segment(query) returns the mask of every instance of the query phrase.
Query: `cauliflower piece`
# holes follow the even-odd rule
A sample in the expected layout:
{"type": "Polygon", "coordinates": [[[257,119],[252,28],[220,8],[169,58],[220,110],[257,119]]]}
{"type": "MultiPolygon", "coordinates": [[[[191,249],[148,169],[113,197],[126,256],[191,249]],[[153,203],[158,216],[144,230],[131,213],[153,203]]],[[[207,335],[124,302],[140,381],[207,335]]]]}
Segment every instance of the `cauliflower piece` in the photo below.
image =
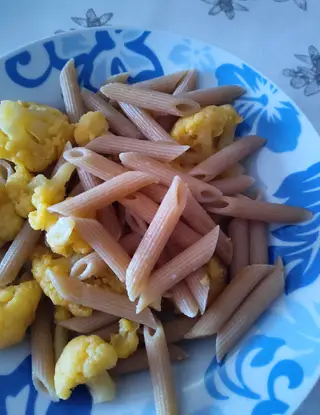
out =
{"type": "Polygon", "coordinates": [[[39,284],[34,280],[0,289],[0,350],[16,344],[23,340],[28,327],[33,321],[35,317],[35,313],[42,294],[39,284]]]}
{"type": "Polygon", "coordinates": [[[210,305],[221,293],[227,285],[227,270],[226,268],[217,256],[213,256],[209,262],[206,265],[207,276],[209,277],[210,288],[208,300],[208,305],[210,305]]]}
{"type": "Polygon", "coordinates": [[[0,226],[0,248],[7,242],[14,240],[14,239],[20,230],[23,224],[23,220],[16,212],[13,204],[9,198],[5,186],[0,182],[0,219],[1,217],[0,226]]]}
{"type": "Polygon", "coordinates": [[[109,369],[115,366],[118,358],[113,346],[103,341],[99,336],[93,335],[87,336],[81,335],[71,340],[65,347],[59,359],[56,364],[55,371],[54,380],[56,392],[58,397],[65,400],[69,398],[73,388],[81,384],[85,384],[109,369]]]}
{"type": "Polygon", "coordinates": [[[92,309],[90,308],[68,302],[62,298],[52,284],[50,277],[55,274],[62,274],[65,278],[69,278],[71,266],[71,260],[66,258],[60,258],[54,259],[48,251],[43,249],[38,249],[34,254],[32,260],[32,273],[34,277],[40,285],[45,295],[49,297],[54,305],[65,307],[75,316],[90,316],[92,313],[92,309]]]}
{"type": "Polygon", "coordinates": [[[59,306],[55,306],[55,311],[54,316],[55,322],[58,322],[67,320],[71,318],[72,316],[72,315],[68,309],[68,308],[61,306],[57,305],[59,306]]]}
{"type": "Polygon", "coordinates": [[[67,141],[71,141],[73,138],[74,125],[69,124],[67,117],[63,113],[56,109],[48,106],[31,103],[17,102],[5,100],[0,104],[0,158],[4,158],[14,162],[17,164],[21,163],[31,172],[41,172],[60,156],[67,141]]]}
{"type": "Polygon", "coordinates": [[[86,280],[86,283],[90,283],[89,284],[107,288],[113,292],[115,293],[122,294],[126,294],[126,288],[124,283],[120,281],[110,268],[107,268],[107,269],[97,275],[94,276],[86,280]]]}
{"type": "Polygon", "coordinates": [[[178,119],[172,128],[171,133],[172,137],[181,144],[188,145],[192,148],[179,158],[183,164],[197,163],[202,161],[217,151],[219,142],[218,138],[224,133],[225,128],[231,129],[231,125],[235,126],[243,120],[237,113],[231,105],[216,106],[212,105],[202,109],[196,114],[178,119]]]}
{"type": "Polygon", "coordinates": [[[108,131],[109,126],[107,121],[101,112],[96,111],[94,112],[89,112],[83,115],[76,126],[74,133],[74,137],[76,142],[79,146],[84,146],[94,139],[102,135],[108,131]]]}
{"type": "Polygon", "coordinates": [[[139,338],[137,332],[140,326],[139,324],[123,318],[119,322],[119,334],[112,334],[110,341],[111,345],[113,346],[117,353],[119,358],[127,358],[137,350],[139,342],[139,338]]]}

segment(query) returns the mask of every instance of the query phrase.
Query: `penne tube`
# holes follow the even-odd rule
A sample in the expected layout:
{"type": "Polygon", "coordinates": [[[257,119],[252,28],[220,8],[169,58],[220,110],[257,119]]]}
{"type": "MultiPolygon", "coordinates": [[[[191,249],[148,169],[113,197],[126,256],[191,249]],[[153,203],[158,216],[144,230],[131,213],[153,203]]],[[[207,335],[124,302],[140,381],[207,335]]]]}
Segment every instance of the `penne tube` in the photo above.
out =
{"type": "Polygon", "coordinates": [[[125,295],[118,294],[111,291],[104,287],[100,287],[87,284],[76,279],[66,278],[62,275],[55,274],[51,273],[50,278],[51,282],[62,298],[68,301],[88,307],[114,316],[121,317],[155,328],[156,324],[153,315],[149,309],[143,310],[143,313],[136,314],[135,308],[135,304],[131,302],[125,295]]]}
{"type": "Polygon", "coordinates": [[[100,111],[108,121],[111,131],[116,134],[135,138],[143,138],[142,135],[135,125],[120,112],[116,109],[102,97],[86,89],[82,88],[81,95],[85,104],[90,110],[95,111],[100,111]]]}
{"type": "Polygon", "coordinates": [[[270,265],[249,265],[242,269],[236,276],[227,286],[217,299],[213,303],[199,320],[185,336],[187,339],[209,336],[213,335],[219,332],[238,307],[247,297],[254,288],[265,278],[274,271],[275,267],[270,265]]]}
{"type": "Polygon", "coordinates": [[[186,283],[190,290],[199,307],[200,313],[204,314],[207,305],[210,288],[210,282],[203,266],[201,268],[190,274],[186,279],[186,283]]]}
{"type": "Polygon", "coordinates": [[[189,146],[177,145],[173,143],[161,142],[150,142],[145,140],[141,140],[108,134],[97,138],[89,143],[86,147],[100,154],[119,154],[122,152],[135,152],[150,156],[164,162],[170,162],[181,155],[190,148],[189,146]]]}
{"type": "Polygon", "coordinates": [[[62,353],[63,350],[67,344],[69,340],[69,334],[67,329],[66,328],[59,325],[56,325],[54,331],[54,350],[55,362],[57,362],[62,353]]]}
{"type": "Polygon", "coordinates": [[[245,174],[245,169],[243,165],[239,163],[235,163],[235,164],[230,167],[229,167],[218,176],[222,178],[223,179],[230,178],[234,178],[245,174]]]}
{"type": "Polygon", "coordinates": [[[230,267],[230,274],[231,280],[240,271],[250,263],[249,256],[249,222],[246,220],[235,218],[230,222],[228,230],[233,246],[233,255],[230,267]]]}
{"type": "Polygon", "coordinates": [[[156,181],[156,177],[140,172],[126,172],[103,183],[72,198],[69,198],[57,204],[50,206],[47,210],[52,213],[57,213],[64,216],[88,216],[92,213],[118,200],[123,198],[132,193],[156,181]]]}
{"type": "Polygon", "coordinates": [[[253,135],[251,136],[243,137],[232,144],[217,152],[193,168],[189,173],[192,176],[200,178],[205,181],[208,182],[214,179],[214,178],[239,161],[255,152],[265,144],[266,140],[258,136],[253,135]]]}
{"type": "Polygon", "coordinates": [[[208,262],[213,255],[216,247],[219,233],[219,225],[216,228],[203,237],[198,241],[186,249],[163,266],[152,273],[149,279],[148,285],[141,295],[138,303],[137,310],[138,312],[142,310],[151,303],[156,300],[175,285],[186,277],[192,272],[201,267],[208,262]]]}
{"type": "Polygon", "coordinates": [[[125,218],[127,223],[131,229],[133,233],[140,234],[142,238],[145,233],[146,233],[147,229],[147,224],[138,216],[134,213],[129,210],[131,209],[125,209],[125,218]]]}
{"type": "Polygon", "coordinates": [[[179,83],[173,93],[173,95],[177,95],[186,93],[195,89],[196,89],[198,78],[197,70],[193,69],[188,71],[188,72],[185,76],[179,83]]]}
{"type": "Polygon", "coordinates": [[[99,275],[107,269],[106,262],[95,252],[93,252],[77,260],[71,269],[70,274],[70,278],[76,278],[80,280],[84,280],[96,275],[99,275]]]}
{"type": "Polygon", "coordinates": [[[7,180],[14,172],[13,168],[12,167],[9,162],[3,159],[0,159],[0,184],[1,182],[4,186],[5,185],[7,180]]]}
{"type": "Polygon", "coordinates": [[[179,176],[188,186],[195,198],[200,202],[205,203],[209,203],[209,201],[218,199],[222,194],[219,190],[187,174],[179,172],[170,166],[164,164],[149,157],[136,153],[129,152],[131,153],[121,153],[119,157],[122,162],[125,166],[134,170],[143,171],[154,175],[158,178],[159,182],[167,186],[170,186],[172,181],[175,176],[179,176]]]}
{"type": "Polygon", "coordinates": [[[229,196],[236,195],[239,193],[242,193],[254,184],[255,180],[251,177],[246,175],[241,175],[239,176],[230,178],[226,178],[209,182],[212,185],[218,189],[225,195],[229,196]]]}
{"type": "Polygon", "coordinates": [[[224,196],[218,201],[213,202],[206,207],[207,211],[226,216],[232,216],[238,218],[254,220],[258,220],[270,223],[298,223],[310,220],[313,216],[312,212],[306,209],[298,207],[280,204],[264,202],[247,198],[239,198],[224,196]]]}
{"type": "Polygon", "coordinates": [[[142,235],[134,232],[128,234],[121,238],[119,242],[120,244],[127,253],[132,257],[133,255],[140,243],[142,238],[142,235]]]}
{"type": "Polygon", "coordinates": [[[191,291],[188,286],[183,280],[173,287],[171,291],[171,295],[170,299],[172,300],[176,307],[181,313],[190,318],[194,318],[197,314],[199,310],[198,304],[193,296],[191,291]]]}
{"type": "Polygon", "coordinates": [[[28,221],[25,221],[23,226],[6,252],[0,263],[0,287],[3,287],[13,282],[16,278],[20,270],[29,257],[33,251],[41,235],[41,231],[36,231],[31,228],[28,221]]]}
{"type": "Polygon", "coordinates": [[[82,147],[78,147],[71,150],[64,152],[63,156],[68,162],[85,171],[105,181],[106,181],[115,176],[123,173],[127,170],[124,167],[88,149],[82,147]]]}
{"type": "Polygon", "coordinates": [[[63,156],[64,151],[67,151],[72,149],[72,145],[68,140],[65,145],[63,151],[55,165],[51,173],[51,178],[55,175],[63,164],[66,163],[66,162],[63,156]]]}
{"type": "Polygon", "coordinates": [[[55,402],[59,401],[55,391],[54,382],[54,374],[55,360],[53,347],[52,328],[52,310],[51,305],[46,299],[42,299],[38,308],[35,319],[31,327],[31,345],[32,367],[32,379],[34,387],[39,393],[43,393],[51,400],[55,402]]]}
{"type": "Polygon", "coordinates": [[[71,123],[77,123],[81,117],[85,112],[85,107],[81,96],[80,89],[78,83],[77,76],[74,59],[70,59],[65,65],[62,69],[60,75],[60,85],[63,98],[65,106],[66,113],[71,123]]]}
{"type": "Polygon", "coordinates": [[[144,327],[144,338],[152,381],[156,412],[157,415],[178,415],[178,408],[174,384],[173,376],[168,348],[163,327],[159,321],[155,332],[151,335],[149,327],[144,327]]]}
{"type": "MultiPolygon", "coordinates": [[[[126,359],[119,359],[116,366],[108,372],[113,376],[117,376],[134,373],[144,370],[149,370],[148,359],[147,354],[145,349],[138,349],[137,351],[126,359]]],[[[170,361],[182,361],[188,358],[187,353],[181,348],[173,344],[169,344],[168,347],[170,361]]]]}
{"type": "Polygon", "coordinates": [[[103,180],[102,180],[95,176],[80,168],[78,168],[77,171],[79,178],[81,184],[84,190],[85,191],[89,190],[103,183],[103,180]]]}
{"type": "Polygon", "coordinates": [[[111,99],[149,110],[171,114],[179,116],[185,116],[190,115],[200,110],[200,105],[194,101],[190,99],[178,96],[175,96],[161,92],[141,88],[137,88],[130,85],[116,83],[101,86],[100,90],[104,95],[111,99]]]}
{"type": "Polygon", "coordinates": [[[249,221],[249,250],[250,264],[268,264],[268,226],[265,222],[257,221],[249,221]]]}
{"type": "Polygon", "coordinates": [[[107,342],[110,342],[111,336],[113,334],[117,334],[119,330],[119,322],[117,321],[109,325],[103,327],[91,333],[98,336],[107,342]]]}
{"type": "Polygon", "coordinates": [[[149,140],[155,142],[164,142],[168,143],[176,144],[175,140],[173,140],[169,133],[150,115],[147,111],[136,106],[131,105],[120,101],[119,105],[123,111],[145,137],[149,140]]]}
{"type": "Polygon", "coordinates": [[[93,219],[73,218],[77,230],[83,239],[92,247],[123,283],[125,280],[126,270],[130,262],[130,258],[121,246],[108,232],[100,223],[93,219]]]}
{"type": "Polygon", "coordinates": [[[175,177],[167,193],[152,220],[128,267],[126,274],[126,286],[129,297],[133,302],[145,287],[150,274],[157,262],[177,223],[185,207],[188,193],[188,189],[179,177],[175,177]]]}
{"type": "Polygon", "coordinates": [[[103,81],[103,85],[105,85],[111,83],[127,83],[128,79],[130,75],[130,73],[128,72],[123,72],[121,73],[115,74],[108,77],[104,83],[103,81]]]}
{"type": "Polygon", "coordinates": [[[192,328],[198,321],[199,317],[194,318],[190,318],[185,316],[176,317],[169,321],[165,321],[163,324],[167,342],[169,344],[178,342],[185,339],[185,336],[192,328]]]}
{"type": "Polygon", "coordinates": [[[186,75],[189,72],[185,70],[162,76],[138,82],[131,84],[133,88],[134,87],[149,89],[154,90],[160,92],[169,93],[169,94],[173,92],[178,84],[186,75]]]}
{"type": "Polygon", "coordinates": [[[201,107],[212,105],[219,105],[232,104],[235,100],[241,96],[246,92],[244,88],[236,85],[229,86],[221,86],[210,88],[204,89],[200,89],[183,94],[184,97],[191,99],[199,103],[201,107]]]}
{"type": "Polygon", "coordinates": [[[225,325],[220,330],[217,335],[216,344],[216,358],[219,363],[224,357],[237,343],[246,333],[254,323],[271,305],[284,291],[284,271],[281,259],[276,265],[276,269],[264,279],[260,283],[250,294],[235,312],[225,325]]]}
{"type": "Polygon", "coordinates": [[[82,184],[80,182],[75,186],[74,186],[72,190],[68,193],[68,197],[73,197],[78,195],[84,191],[82,184]]]}
{"type": "Polygon", "coordinates": [[[94,311],[91,316],[85,317],[73,317],[67,320],[59,321],[57,324],[67,329],[78,333],[87,334],[91,333],[105,326],[115,322],[119,319],[119,317],[102,312],[98,311],[94,311]]]}
{"type": "Polygon", "coordinates": [[[114,382],[108,372],[109,371],[105,371],[100,374],[90,379],[86,384],[92,397],[93,404],[97,404],[114,400],[116,393],[116,387],[114,382]]]}

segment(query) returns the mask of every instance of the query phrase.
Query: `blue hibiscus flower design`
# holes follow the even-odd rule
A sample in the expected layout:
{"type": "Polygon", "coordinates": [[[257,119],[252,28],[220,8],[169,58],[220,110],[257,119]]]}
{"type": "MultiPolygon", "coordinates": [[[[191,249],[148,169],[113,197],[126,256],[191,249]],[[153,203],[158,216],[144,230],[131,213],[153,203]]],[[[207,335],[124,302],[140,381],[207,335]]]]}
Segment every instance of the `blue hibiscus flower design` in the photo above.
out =
{"type": "Polygon", "coordinates": [[[240,98],[236,103],[236,108],[246,120],[239,127],[238,132],[240,135],[257,134],[265,137],[268,141],[266,145],[271,151],[278,153],[292,151],[297,147],[299,137],[301,133],[301,125],[298,112],[294,107],[283,95],[279,90],[266,79],[247,65],[238,66],[231,64],[223,64],[217,68],[216,75],[219,85],[223,85],[232,84],[244,86],[247,90],[247,94],[240,98]]]}

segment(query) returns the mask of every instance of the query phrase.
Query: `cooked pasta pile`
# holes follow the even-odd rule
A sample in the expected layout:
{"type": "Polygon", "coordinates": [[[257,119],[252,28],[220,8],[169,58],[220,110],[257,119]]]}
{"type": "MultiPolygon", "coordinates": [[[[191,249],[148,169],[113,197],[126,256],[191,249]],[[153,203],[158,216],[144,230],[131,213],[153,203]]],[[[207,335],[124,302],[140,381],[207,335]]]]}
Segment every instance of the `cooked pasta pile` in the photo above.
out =
{"type": "Polygon", "coordinates": [[[177,414],[178,409],[170,361],[187,359],[187,355],[178,343],[182,340],[216,335],[216,356],[220,362],[284,289],[284,268],[280,257],[275,264],[268,264],[268,223],[295,223],[310,219],[312,213],[301,208],[264,202],[254,187],[254,179],[246,173],[241,161],[263,147],[265,139],[252,135],[235,141],[235,130],[242,119],[232,106],[233,101],[246,91],[236,85],[196,90],[197,74],[195,70],[184,71],[131,85],[127,83],[129,73],[112,76],[97,93],[79,88],[74,63],[71,59],[61,71],[60,82],[66,113],[40,104],[2,101],[0,108],[0,210],[2,217],[0,228],[0,348],[9,347],[21,342],[31,325],[32,373],[34,387],[53,400],[68,399],[76,385],[87,384],[95,404],[112,400],[117,392],[113,377],[150,368],[157,414],[177,414]]]}

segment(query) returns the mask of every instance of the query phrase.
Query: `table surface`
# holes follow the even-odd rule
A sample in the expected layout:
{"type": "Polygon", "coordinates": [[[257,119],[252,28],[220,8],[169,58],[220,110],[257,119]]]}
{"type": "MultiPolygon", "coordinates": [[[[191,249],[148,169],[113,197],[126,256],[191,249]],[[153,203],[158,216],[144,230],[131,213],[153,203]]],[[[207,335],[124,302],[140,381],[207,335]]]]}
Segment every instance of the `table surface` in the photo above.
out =
{"type": "MultiPolygon", "coordinates": [[[[121,0],[55,0],[50,2],[41,0],[2,0],[0,18],[0,56],[37,39],[63,31],[85,27],[114,25],[166,30],[199,39],[215,45],[238,56],[261,71],[290,96],[312,122],[316,129],[320,132],[320,29],[320,0],[121,0]]],[[[298,415],[315,415],[320,402],[320,382],[295,414],[298,415]]]]}

